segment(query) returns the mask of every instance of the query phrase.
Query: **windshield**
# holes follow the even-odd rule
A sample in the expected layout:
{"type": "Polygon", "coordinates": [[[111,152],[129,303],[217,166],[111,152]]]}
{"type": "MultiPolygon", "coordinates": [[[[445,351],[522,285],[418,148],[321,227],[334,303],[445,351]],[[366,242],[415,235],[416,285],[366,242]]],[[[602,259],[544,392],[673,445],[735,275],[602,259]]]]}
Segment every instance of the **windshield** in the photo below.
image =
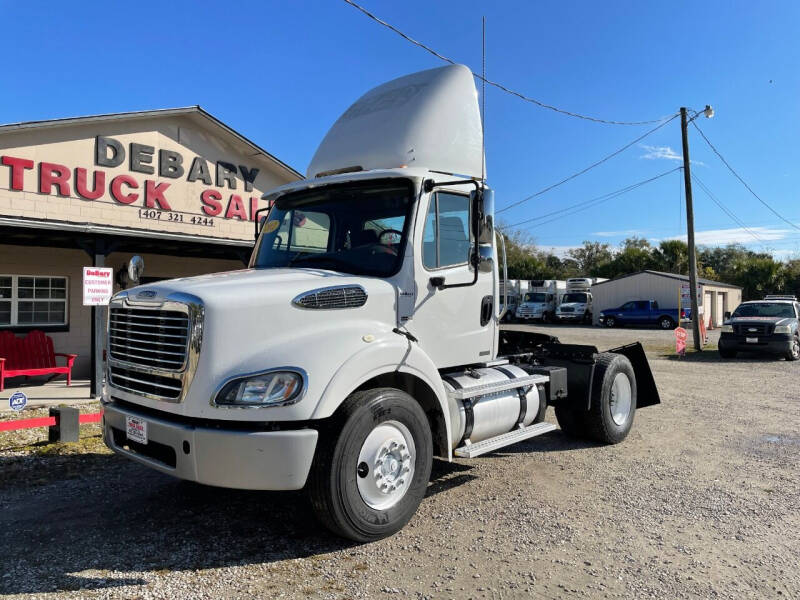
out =
{"type": "Polygon", "coordinates": [[[542,303],[546,301],[545,293],[526,293],[523,302],[530,303],[542,303]]]}
{"type": "Polygon", "coordinates": [[[562,298],[562,303],[587,303],[587,293],[566,293],[562,298]]]}
{"type": "Polygon", "coordinates": [[[314,267],[361,275],[390,276],[399,271],[405,239],[405,226],[412,203],[412,188],[409,182],[394,180],[381,182],[351,183],[289,194],[278,199],[270,211],[251,261],[251,266],[257,268],[314,267]]]}
{"type": "Polygon", "coordinates": [[[734,318],[741,317],[769,317],[794,318],[795,316],[793,305],[780,303],[756,303],[754,304],[743,304],[738,307],[733,315],[734,318]]]}

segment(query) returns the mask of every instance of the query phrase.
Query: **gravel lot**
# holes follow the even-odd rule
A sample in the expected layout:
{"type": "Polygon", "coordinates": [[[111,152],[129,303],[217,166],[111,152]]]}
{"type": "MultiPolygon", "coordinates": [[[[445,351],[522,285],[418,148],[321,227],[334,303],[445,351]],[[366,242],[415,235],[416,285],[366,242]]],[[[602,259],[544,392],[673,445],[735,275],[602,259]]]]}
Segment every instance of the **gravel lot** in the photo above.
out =
{"type": "Polygon", "coordinates": [[[434,461],[434,479],[415,519],[395,537],[361,547],[338,540],[316,524],[303,494],[230,491],[182,483],[107,453],[90,427],[81,454],[63,455],[63,449],[26,445],[42,434],[0,434],[0,592],[18,597],[112,598],[305,598],[735,598],[800,597],[800,395],[797,385],[800,364],[758,357],[724,361],[713,351],[677,359],[670,355],[671,332],[552,326],[535,328],[557,334],[564,342],[593,343],[602,349],[639,339],[646,345],[663,403],[638,412],[632,433],[620,446],[604,447],[569,440],[557,431],[474,460],[434,461]]]}

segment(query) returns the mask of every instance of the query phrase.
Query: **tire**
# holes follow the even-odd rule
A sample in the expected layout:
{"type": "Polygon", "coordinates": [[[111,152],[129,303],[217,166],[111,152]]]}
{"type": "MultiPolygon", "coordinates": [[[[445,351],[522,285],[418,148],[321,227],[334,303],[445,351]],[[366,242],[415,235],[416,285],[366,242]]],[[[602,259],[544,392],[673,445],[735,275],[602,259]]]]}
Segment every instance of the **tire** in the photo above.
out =
{"type": "Polygon", "coordinates": [[[661,329],[666,330],[672,330],[676,327],[675,322],[671,317],[667,316],[660,317],[658,322],[661,329]]]}
{"type": "Polygon", "coordinates": [[[737,351],[723,348],[724,347],[718,347],[718,351],[721,358],[726,359],[732,359],[737,357],[737,351]]]}
{"type": "Polygon", "coordinates": [[[614,317],[605,317],[605,326],[609,328],[612,328],[616,326],[616,321],[614,317]]]}
{"type": "Polygon", "coordinates": [[[586,438],[586,427],[584,421],[585,411],[579,411],[568,405],[555,405],[555,414],[560,428],[567,436],[577,438],[586,438]]]}
{"type": "Polygon", "coordinates": [[[585,417],[586,434],[591,440],[607,444],[615,444],[623,441],[628,434],[633,424],[636,408],[636,384],[635,375],[630,361],[623,355],[612,353],[601,353],[597,355],[592,385],[591,407],[585,417]]]}
{"type": "Polygon", "coordinates": [[[547,405],[547,401],[546,392],[544,386],[540,384],[537,387],[539,399],[539,408],[536,416],[531,424],[535,424],[543,422],[545,420],[547,405]]]}
{"type": "Polygon", "coordinates": [[[585,324],[589,324],[590,326],[593,322],[593,318],[591,313],[590,312],[586,312],[583,319],[584,323],[585,324]]]}
{"type": "Polygon", "coordinates": [[[552,315],[548,312],[544,312],[542,318],[542,323],[547,324],[551,323],[553,322],[552,315]]]}
{"type": "Polygon", "coordinates": [[[359,542],[375,541],[396,533],[412,518],[425,494],[431,473],[433,448],[431,430],[426,414],[414,398],[402,391],[392,388],[378,388],[355,393],[348,397],[326,428],[322,431],[309,478],[308,491],[313,509],[321,523],[337,535],[359,542]],[[404,481],[403,473],[411,473],[410,481],[404,481]],[[378,485],[387,485],[385,490],[378,485]]]}
{"type": "Polygon", "coordinates": [[[792,346],[789,352],[785,353],[785,359],[788,361],[797,361],[800,357],[800,340],[796,334],[792,341],[792,346]]]}

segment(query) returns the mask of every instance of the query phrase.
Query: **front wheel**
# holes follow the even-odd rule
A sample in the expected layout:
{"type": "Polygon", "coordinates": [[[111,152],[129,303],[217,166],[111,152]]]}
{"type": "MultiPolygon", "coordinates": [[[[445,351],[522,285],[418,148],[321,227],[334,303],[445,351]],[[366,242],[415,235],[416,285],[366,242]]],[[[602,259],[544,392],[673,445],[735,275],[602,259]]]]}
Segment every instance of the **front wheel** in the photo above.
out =
{"type": "Polygon", "coordinates": [[[616,321],[614,317],[606,317],[605,319],[605,323],[606,327],[612,328],[616,326],[616,321]]]}
{"type": "Polygon", "coordinates": [[[392,388],[379,388],[354,393],[344,403],[330,423],[320,434],[320,441],[309,478],[309,492],[313,509],[322,524],[338,535],[360,542],[374,541],[394,534],[412,518],[425,494],[432,466],[432,437],[427,417],[418,403],[405,392],[392,388]]]}
{"type": "Polygon", "coordinates": [[[720,346],[718,350],[720,357],[726,359],[732,359],[737,357],[737,351],[724,348],[720,346]]]}
{"type": "Polygon", "coordinates": [[[792,344],[789,351],[786,353],[785,357],[787,361],[797,361],[800,357],[800,339],[795,335],[792,340],[792,344]]]}

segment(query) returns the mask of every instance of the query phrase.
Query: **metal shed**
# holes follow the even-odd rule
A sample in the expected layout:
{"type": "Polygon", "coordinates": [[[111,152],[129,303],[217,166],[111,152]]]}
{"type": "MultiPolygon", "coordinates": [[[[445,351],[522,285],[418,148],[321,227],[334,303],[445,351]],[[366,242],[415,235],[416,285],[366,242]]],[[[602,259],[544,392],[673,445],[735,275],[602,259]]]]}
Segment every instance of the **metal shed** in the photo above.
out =
{"type": "MultiPolygon", "coordinates": [[[[592,289],[594,313],[593,322],[597,324],[598,315],[600,311],[617,307],[631,300],[656,300],[661,307],[674,308],[678,306],[682,284],[688,284],[689,276],[650,270],[645,270],[595,284],[592,289]]],[[[700,311],[707,327],[713,323],[714,327],[722,325],[724,312],[733,311],[742,301],[742,287],[698,277],[698,286],[702,289],[698,299],[700,311]]],[[[684,300],[683,306],[688,308],[688,302],[684,300]]]]}

